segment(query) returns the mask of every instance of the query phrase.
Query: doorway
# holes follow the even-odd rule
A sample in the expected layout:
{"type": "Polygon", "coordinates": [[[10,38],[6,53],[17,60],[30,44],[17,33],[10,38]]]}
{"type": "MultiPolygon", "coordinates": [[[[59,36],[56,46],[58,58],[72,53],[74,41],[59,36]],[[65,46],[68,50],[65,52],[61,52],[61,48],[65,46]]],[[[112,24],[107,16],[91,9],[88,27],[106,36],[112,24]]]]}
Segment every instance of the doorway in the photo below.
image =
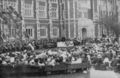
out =
{"type": "Polygon", "coordinates": [[[85,40],[87,37],[87,29],[86,28],[82,28],[82,40],[85,40]]]}

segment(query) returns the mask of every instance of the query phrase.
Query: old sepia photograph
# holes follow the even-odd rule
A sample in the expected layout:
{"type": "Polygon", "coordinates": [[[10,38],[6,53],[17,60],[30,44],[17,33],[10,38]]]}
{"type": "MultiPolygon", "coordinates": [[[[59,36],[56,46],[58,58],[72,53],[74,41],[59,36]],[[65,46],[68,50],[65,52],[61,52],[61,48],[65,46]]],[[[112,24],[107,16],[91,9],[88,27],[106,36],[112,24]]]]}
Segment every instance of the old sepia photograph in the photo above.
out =
{"type": "Polygon", "coordinates": [[[0,0],[0,78],[120,78],[120,0],[0,0]]]}

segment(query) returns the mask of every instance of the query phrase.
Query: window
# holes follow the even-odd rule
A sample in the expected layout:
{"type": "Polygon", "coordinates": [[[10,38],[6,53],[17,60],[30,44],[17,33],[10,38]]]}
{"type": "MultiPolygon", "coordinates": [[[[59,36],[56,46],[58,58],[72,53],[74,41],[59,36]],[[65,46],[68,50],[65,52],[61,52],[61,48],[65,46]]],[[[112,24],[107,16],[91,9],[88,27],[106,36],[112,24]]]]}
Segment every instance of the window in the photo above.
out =
{"type": "Polygon", "coordinates": [[[40,36],[46,36],[46,34],[47,34],[45,29],[40,29],[40,36]]]}
{"type": "Polygon", "coordinates": [[[50,7],[50,12],[49,10],[50,14],[50,18],[55,19],[59,18],[58,17],[58,4],[56,0],[51,0],[50,7]]]}
{"type": "Polygon", "coordinates": [[[50,2],[55,2],[56,4],[57,0],[50,0],[50,2]]]}
{"type": "Polygon", "coordinates": [[[24,6],[24,16],[27,17],[33,17],[33,12],[34,14],[33,7],[33,1],[30,3],[25,3],[24,6]]]}
{"type": "Polygon", "coordinates": [[[53,37],[59,37],[59,28],[55,27],[53,27],[53,34],[52,32],[53,37]]]}
{"type": "Polygon", "coordinates": [[[33,30],[31,28],[27,28],[26,30],[26,34],[30,36],[28,37],[32,37],[33,35],[33,30]]]}
{"type": "Polygon", "coordinates": [[[62,3],[62,7],[63,13],[63,18],[68,18],[68,13],[65,3],[62,3]]]}
{"type": "Polygon", "coordinates": [[[46,0],[39,0],[38,5],[39,6],[38,9],[39,18],[47,18],[47,4],[46,0]]]}
{"type": "Polygon", "coordinates": [[[48,32],[46,27],[41,27],[40,30],[40,37],[43,38],[47,38],[48,34],[47,35],[48,32]]]}
{"type": "Polygon", "coordinates": [[[56,36],[57,36],[57,33],[58,35],[57,29],[54,28],[53,31],[53,35],[56,36]]]}

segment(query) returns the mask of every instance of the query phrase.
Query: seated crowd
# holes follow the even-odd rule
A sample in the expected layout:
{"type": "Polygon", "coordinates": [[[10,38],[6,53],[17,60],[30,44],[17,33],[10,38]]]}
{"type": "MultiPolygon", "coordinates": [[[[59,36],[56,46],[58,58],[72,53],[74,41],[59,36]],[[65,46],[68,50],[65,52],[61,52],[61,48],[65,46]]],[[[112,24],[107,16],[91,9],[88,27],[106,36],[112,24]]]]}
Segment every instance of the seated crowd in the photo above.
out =
{"type": "MultiPolygon", "coordinates": [[[[30,65],[45,66],[49,65],[53,66],[58,65],[62,63],[71,64],[90,63],[92,65],[99,65],[104,64],[109,66],[109,67],[113,66],[113,67],[119,64],[120,64],[120,46],[117,41],[112,41],[109,39],[100,39],[102,40],[97,40],[97,42],[95,42],[95,41],[91,43],[92,42],[87,42],[83,45],[75,46],[71,48],[60,48],[48,49],[40,50],[38,51],[31,48],[31,50],[24,48],[23,51],[8,52],[2,53],[0,55],[0,64],[3,65],[30,65]]],[[[31,45],[35,45],[31,43],[32,44],[25,44],[28,45],[30,47],[31,45]]]]}
{"type": "Polygon", "coordinates": [[[87,60],[87,55],[89,54],[84,53],[81,48],[82,47],[78,47],[78,46],[76,47],[71,49],[61,48],[57,49],[59,48],[54,49],[42,50],[38,52],[29,51],[25,50],[20,52],[18,52],[4,53],[0,54],[0,62],[1,60],[0,64],[7,65],[15,65],[19,64],[22,65],[20,64],[27,65],[38,65],[40,66],[51,65],[53,66],[57,64],[66,63],[73,64],[78,63],[87,62],[88,58],[87,60]]]}

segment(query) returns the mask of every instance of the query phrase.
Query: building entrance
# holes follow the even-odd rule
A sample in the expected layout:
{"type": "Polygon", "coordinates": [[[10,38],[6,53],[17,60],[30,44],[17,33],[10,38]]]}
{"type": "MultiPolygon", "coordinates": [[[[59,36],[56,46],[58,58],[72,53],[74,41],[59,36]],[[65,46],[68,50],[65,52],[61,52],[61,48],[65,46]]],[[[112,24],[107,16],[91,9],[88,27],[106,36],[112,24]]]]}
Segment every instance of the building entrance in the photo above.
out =
{"type": "Polygon", "coordinates": [[[87,37],[87,29],[86,28],[82,28],[82,40],[85,40],[87,37]]]}

